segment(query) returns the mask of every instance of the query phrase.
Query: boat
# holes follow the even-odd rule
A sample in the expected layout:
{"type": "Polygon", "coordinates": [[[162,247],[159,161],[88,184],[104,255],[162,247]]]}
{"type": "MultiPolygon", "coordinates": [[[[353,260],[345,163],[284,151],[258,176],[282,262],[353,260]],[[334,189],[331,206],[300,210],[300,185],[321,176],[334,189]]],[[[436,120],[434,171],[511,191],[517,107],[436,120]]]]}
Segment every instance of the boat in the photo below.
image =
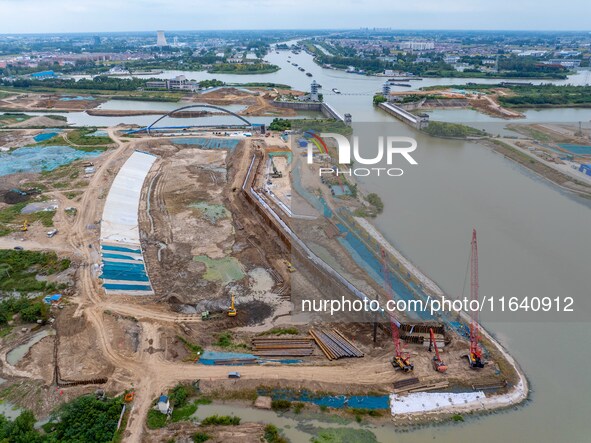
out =
{"type": "Polygon", "coordinates": [[[309,77],[312,77],[314,75],[312,73],[308,72],[305,74],[309,77]]]}
{"type": "Polygon", "coordinates": [[[333,92],[336,94],[341,94],[340,90],[336,88],[333,88],[332,91],[333,92]]]}
{"type": "Polygon", "coordinates": [[[299,67],[298,69],[303,72],[305,72],[305,69],[303,67],[299,67]]]}
{"type": "Polygon", "coordinates": [[[390,83],[390,85],[394,86],[411,87],[411,85],[407,83],[390,83]]]}

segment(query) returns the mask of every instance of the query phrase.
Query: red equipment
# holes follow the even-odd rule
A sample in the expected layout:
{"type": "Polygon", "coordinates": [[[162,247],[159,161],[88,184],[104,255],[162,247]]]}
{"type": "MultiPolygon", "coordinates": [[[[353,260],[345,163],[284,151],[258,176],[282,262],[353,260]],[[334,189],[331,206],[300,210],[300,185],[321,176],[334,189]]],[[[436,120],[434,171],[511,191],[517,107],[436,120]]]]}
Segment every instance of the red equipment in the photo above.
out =
{"type": "MultiPolygon", "coordinates": [[[[414,365],[410,361],[410,356],[402,354],[402,351],[399,334],[399,328],[400,324],[391,314],[389,314],[393,341],[395,345],[395,354],[391,362],[392,366],[396,369],[400,369],[404,372],[409,372],[414,370],[414,365]]],[[[384,285],[390,299],[394,300],[394,294],[390,282],[385,249],[381,249],[383,271],[384,285]]]]}
{"type": "Polygon", "coordinates": [[[431,352],[433,347],[435,351],[435,355],[432,360],[432,364],[435,371],[442,373],[446,372],[447,367],[440,357],[438,347],[435,338],[434,333],[432,328],[430,328],[430,339],[429,352],[431,352]]]}
{"type": "MultiPolygon", "coordinates": [[[[482,357],[482,351],[479,345],[479,334],[478,313],[478,309],[471,309],[470,312],[471,317],[470,330],[470,352],[468,357],[470,368],[475,369],[479,369],[484,367],[484,364],[481,359],[482,357]]],[[[476,230],[473,228],[472,243],[472,249],[470,262],[471,272],[470,280],[471,300],[478,300],[479,298],[478,292],[479,288],[478,277],[478,256],[477,237],[476,230]]]]}

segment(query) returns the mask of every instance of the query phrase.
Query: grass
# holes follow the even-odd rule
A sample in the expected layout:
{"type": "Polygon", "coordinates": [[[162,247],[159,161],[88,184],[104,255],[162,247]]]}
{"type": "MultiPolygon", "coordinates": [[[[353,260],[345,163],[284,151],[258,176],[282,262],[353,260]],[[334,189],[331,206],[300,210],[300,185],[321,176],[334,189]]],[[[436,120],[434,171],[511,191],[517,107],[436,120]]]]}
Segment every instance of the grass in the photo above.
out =
{"type": "Polygon", "coordinates": [[[69,268],[71,264],[70,259],[59,259],[54,252],[17,251],[13,250],[0,250],[0,292],[5,291],[10,292],[15,291],[23,294],[31,292],[47,292],[59,289],[57,284],[36,279],[38,275],[45,276],[55,274],[63,271],[69,268]]]}
{"type": "Polygon", "coordinates": [[[299,333],[298,329],[294,327],[290,327],[288,328],[274,328],[268,331],[262,332],[264,333],[259,334],[260,336],[271,335],[279,335],[277,336],[286,335],[298,335],[299,333]]]}
{"type": "Polygon", "coordinates": [[[196,432],[192,437],[193,442],[196,443],[202,443],[206,441],[210,440],[211,436],[208,434],[204,432],[196,432]]]}
{"type": "Polygon", "coordinates": [[[187,360],[194,361],[198,359],[199,357],[203,352],[203,348],[200,346],[196,344],[190,342],[183,337],[177,334],[177,338],[182,342],[185,347],[190,353],[189,357],[187,357],[187,360]]]}
{"type": "Polygon", "coordinates": [[[249,349],[245,344],[238,344],[234,342],[232,334],[228,332],[225,332],[218,335],[215,344],[217,346],[226,349],[249,349]]]}
{"type": "Polygon", "coordinates": [[[223,415],[217,415],[217,414],[205,418],[201,423],[202,426],[214,425],[229,426],[235,426],[239,425],[241,420],[240,417],[223,415]]]}
{"type": "Polygon", "coordinates": [[[196,402],[192,402],[192,403],[179,407],[174,408],[172,414],[172,418],[171,416],[173,422],[177,422],[186,420],[196,412],[198,408],[198,404],[196,402]]]}
{"type": "Polygon", "coordinates": [[[275,426],[269,423],[264,429],[264,438],[267,443],[286,443],[289,441],[281,435],[279,429],[275,426]]]}
{"type": "Polygon", "coordinates": [[[17,224],[20,228],[23,224],[25,220],[30,224],[40,221],[44,227],[53,227],[53,218],[55,215],[55,211],[40,211],[29,214],[21,214],[22,209],[29,203],[25,202],[21,202],[7,207],[1,210],[0,211],[0,236],[8,234],[16,230],[16,226],[9,226],[17,224]]]}
{"type": "Polygon", "coordinates": [[[273,410],[278,411],[285,411],[290,409],[292,405],[291,401],[287,400],[279,399],[275,400],[272,400],[272,402],[271,406],[273,410]]]}
{"type": "Polygon", "coordinates": [[[463,416],[460,414],[455,414],[450,418],[455,422],[463,422],[464,420],[463,416]]]}
{"type": "Polygon", "coordinates": [[[166,426],[167,416],[158,411],[154,409],[149,409],[147,416],[147,427],[150,429],[158,429],[162,428],[166,426]]]}
{"type": "Polygon", "coordinates": [[[113,140],[107,136],[94,136],[88,135],[95,132],[97,128],[83,128],[81,129],[77,129],[72,131],[67,134],[67,138],[72,144],[80,146],[96,146],[112,144],[113,140]]]}

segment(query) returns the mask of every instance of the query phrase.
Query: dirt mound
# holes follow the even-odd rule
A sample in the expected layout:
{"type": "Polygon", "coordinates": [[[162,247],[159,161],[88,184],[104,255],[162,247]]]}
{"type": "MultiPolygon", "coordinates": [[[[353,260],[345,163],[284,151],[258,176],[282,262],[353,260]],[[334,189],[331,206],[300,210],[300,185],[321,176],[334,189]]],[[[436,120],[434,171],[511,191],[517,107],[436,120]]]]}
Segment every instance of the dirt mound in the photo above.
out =
{"type": "Polygon", "coordinates": [[[37,116],[26,120],[9,126],[10,128],[27,127],[67,127],[68,123],[65,121],[54,119],[50,117],[44,116],[37,116]]]}

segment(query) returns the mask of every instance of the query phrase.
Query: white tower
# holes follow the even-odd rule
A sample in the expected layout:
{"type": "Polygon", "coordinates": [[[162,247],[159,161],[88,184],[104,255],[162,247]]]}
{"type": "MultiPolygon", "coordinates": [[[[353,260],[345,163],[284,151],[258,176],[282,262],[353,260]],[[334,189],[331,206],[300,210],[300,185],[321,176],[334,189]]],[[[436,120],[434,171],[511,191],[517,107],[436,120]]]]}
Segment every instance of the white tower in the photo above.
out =
{"type": "Polygon", "coordinates": [[[319,101],[318,89],[318,85],[316,81],[314,79],[311,84],[310,91],[310,100],[313,101],[319,101]]]}
{"type": "Polygon", "coordinates": [[[167,46],[168,46],[164,32],[165,31],[157,31],[157,39],[156,46],[160,47],[167,46]]]}

